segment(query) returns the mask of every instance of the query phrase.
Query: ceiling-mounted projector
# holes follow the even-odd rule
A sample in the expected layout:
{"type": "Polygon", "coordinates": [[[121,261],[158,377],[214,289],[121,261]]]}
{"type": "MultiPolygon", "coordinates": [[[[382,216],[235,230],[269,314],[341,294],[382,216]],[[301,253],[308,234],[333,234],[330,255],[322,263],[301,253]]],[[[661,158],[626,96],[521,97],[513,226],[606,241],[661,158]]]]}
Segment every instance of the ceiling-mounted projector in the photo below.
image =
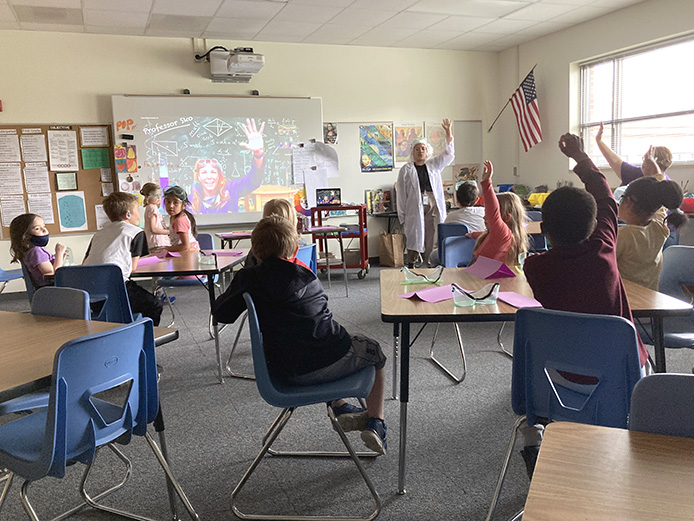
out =
{"type": "Polygon", "coordinates": [[[230,51],[220,50],[213,50],[209,52],[210,69],[212,77],[212,82],[248,83],[254,74],[261,70],[265,62],[264,56],[260,54],[254,53],[252,48],[237,48],[230,51]]]}

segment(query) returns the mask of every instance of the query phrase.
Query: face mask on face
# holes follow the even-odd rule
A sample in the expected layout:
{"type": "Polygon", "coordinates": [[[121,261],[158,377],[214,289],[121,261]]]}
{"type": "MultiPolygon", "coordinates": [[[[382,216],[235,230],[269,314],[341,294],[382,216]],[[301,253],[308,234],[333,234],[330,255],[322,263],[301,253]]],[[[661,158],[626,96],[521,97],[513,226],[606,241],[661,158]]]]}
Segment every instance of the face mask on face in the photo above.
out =
{"type": "Polygon", "coordinates": [[[31,243],[35,246],[44,247],[48,244],[49,240],[49,235],[45,235],[43,236],[32,236],[30,240],[31,243]]]}

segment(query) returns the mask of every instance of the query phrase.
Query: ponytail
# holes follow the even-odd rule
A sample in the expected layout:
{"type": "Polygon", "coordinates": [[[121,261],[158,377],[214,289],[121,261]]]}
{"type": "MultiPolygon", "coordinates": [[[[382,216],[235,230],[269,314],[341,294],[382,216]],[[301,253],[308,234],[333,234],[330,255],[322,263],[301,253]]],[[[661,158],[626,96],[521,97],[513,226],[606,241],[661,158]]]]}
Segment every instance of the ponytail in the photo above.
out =
{"type": "Polygon", "coordinates": [[[682,190],[676,182],[668,180],[659,181],[653,177],[642,177],[629,184],[623,196],[625,198],[629,198],[634,205],[634,210],[645,217],[652,217],[658,209],[664,206],[671,210],[678,208],[682,204],[683,195],[682,190]]]}

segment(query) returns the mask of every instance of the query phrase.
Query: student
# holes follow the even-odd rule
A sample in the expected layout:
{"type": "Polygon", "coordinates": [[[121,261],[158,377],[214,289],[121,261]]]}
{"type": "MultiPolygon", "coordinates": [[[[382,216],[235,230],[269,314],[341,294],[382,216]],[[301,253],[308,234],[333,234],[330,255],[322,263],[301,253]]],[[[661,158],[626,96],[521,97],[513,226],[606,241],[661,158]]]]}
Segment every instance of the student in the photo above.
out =
{"type": "Polygon", "coordinates": [[[493,166],[490,161],[485,161],[481,184],[484,198],[486,231],[482,232],[472,232],[467,235],[478,240],[473,251],[475,258],[482,256],[504,262],[510,267],[519,266],[519,254],[527,252],[528,247],[528,237],[524,224],[526,220],[526,214],[521,199],[514,192],[506,192],[496,195],[492,186],[493,166]]]}
{"type": "Polygon", "coordinates": [[[260,220],[251,236],[252,252],[261,263],[249,268],[244,268],[237,273],[227,291],[213,304],[212,313],[220,323],[233,323],[245,311],[244,292],[249,292],[255,303],[262,332],[269,371],[277,378],[295,385],[308,385],[332,381],[349,375],[364,367],[372,365],[376,367],[376,377],[372,390],[366,399],[367,411],[338,399],[329,404],[345,431],[362,430],[361,438],[369,449],[384,455],[387,447],[386,435],[387,431],[384,420],[385,366],[386,359],[376,341],[360,335],[349,335],[343,327],[333,320],[322,285],[311,271],[287,260],[295,256],[298,246],[298,236],[295,227],[286,219],[273,215],[260,220]]]}
{"type": "MultiPolygon", "coordinates": [[[[285,218],[296,228],[298,223],[298,219],[294,208],[288,200],[279,198],[275,198],[268,201],[263,208],[263,218],[275,215],[285,218]]],[[[244,267],[250,267],[258,264],[258,260],[254,255],[250,251],[244,263],[244,267]]],[[[305,246],[306,242],[303,238],[299,237],[299,247],[305,246]]]]}
{"type": "MultiPolygon", "coordinates": [[[[485,228],[484,216],[485,212],[484,208],[474,206],[479,196],[479,190],[475,181],[471,182],[464,181],[460,183],[456,191],[456,197],[460,208],[449,212],[443,224],[463,224],[467,226],[469,232],[483,232],[485,228]]],[[[438,249],[434,249],[429,259],[429,265],[436,266],[440,263],[438,249]]]]}
{"type": "MultiPolygon", "coordinates": [[[[643,169],[643,165],[640,167],[623,161],[607,144],[602,141],[602,137],[604,128],[602,121],[596,136],[596,143],[602,154],[607,161],[610,167],[621,181],[622,186],[628,185],[633,181],[648,174],[643,169]]],[[[654,159],[665,178],[669,179],[665,172],[673,163],[671,150],[663,146],[652,147],[654,159]]]]}
{"type": "Polygon", "coordinates": [[[138,200],[134,195],[122,192],[112,192],[103,202],[103,210],[111,221],[93,235],[86,253],[83,265],[115,264],[119,266],[123,274],[130,304],[133,314],[140,313],[145,317],[151,318],[155,326],[159,325],[162,311],[162,301],[129,279],[132,271],[136,269],[139,258],[149,254],[145,232],[137,226],[140,220],[138,200]]]}
{"type": "Polygon", "coordinates": [[[161,203],[161,187],[155,183],[149,182],[142,187],[140,193],[144,198],[145,215],[144,218],[144,228],[150,250],[163,248],[170,245],[169,232],[163,225],[162,216],[159,210],[161,203]]]}
{"type": "Polygon", "coordinates": [[[51,284],[44,277],[54,275],[55,271],[65,263],[66,247],[60,243],[56,244],[54,256],[43,247],[47,246],[50,238],[43,219],[36,214],[28,213],[15,217],[10,224],[10,252],[12,256],[11,262],[20,262],[26,266],[35,289],[51,284]]]}
{"type": "Polygon", "coordinates": [[[197,235],[196,222],[194,216],[185,208],[189,203],[185,190],[179,186],[169,186],[165,192],[165,206],[167,213],[171,216],[169,236],[172,245],[164,248],[169,251],[176,252],[192,250],[199,250],[199,246],[196,239],[197,235]]]}
{"type": "MultiPolygon", "coordinates": [[[[633,322],[631,311],[617,265],[616,253],[618,222],[618,209],[609,186],[604,176],[584,151],[581,138],[571,134],[564,134],[559,140],[559,148],[563,153],[577,162],[574,171],[585,185],[585,190],[572,187],[561,187],[552,192],[542,204],[542,231],[553,246],[549,251],[526,258],[523,268],[526,278],[536,298],[544,308],[564,311],[621,316],[633,322]]],[[[523,426],[521,431],[525,440],[525,447],[521,452],[525,461],[528,475],[532,474],[542,438],[543,426],[523,426]]],[[[639,338],[639,354],[643,373],[648,372],[648,352],[639,338]]]]}

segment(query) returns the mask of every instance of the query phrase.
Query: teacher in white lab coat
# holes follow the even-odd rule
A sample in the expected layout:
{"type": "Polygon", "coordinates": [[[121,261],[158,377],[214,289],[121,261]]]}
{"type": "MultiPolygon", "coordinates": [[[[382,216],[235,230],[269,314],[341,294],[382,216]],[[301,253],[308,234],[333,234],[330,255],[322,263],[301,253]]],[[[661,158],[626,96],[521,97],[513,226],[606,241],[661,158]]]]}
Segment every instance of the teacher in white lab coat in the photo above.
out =
{"type": "Polygon", "coordinates": [[[423,139],[418,139],[413,142],[411,153],[411,160],[400,169],[397,184],[397,204],[398,218],[405,232],[408,255],[408,266],[413,267],[414,263],[423,264],[427,261],[434,247],[434,240],[438,224],[444,222],[446,211],[441,174],[442,170],[454,161],[453,139],[450,119],[443,119],[442,126],[446,135],[445,151],[434,157],[430,157],[433,151],[432,147],[423,139]]]}

